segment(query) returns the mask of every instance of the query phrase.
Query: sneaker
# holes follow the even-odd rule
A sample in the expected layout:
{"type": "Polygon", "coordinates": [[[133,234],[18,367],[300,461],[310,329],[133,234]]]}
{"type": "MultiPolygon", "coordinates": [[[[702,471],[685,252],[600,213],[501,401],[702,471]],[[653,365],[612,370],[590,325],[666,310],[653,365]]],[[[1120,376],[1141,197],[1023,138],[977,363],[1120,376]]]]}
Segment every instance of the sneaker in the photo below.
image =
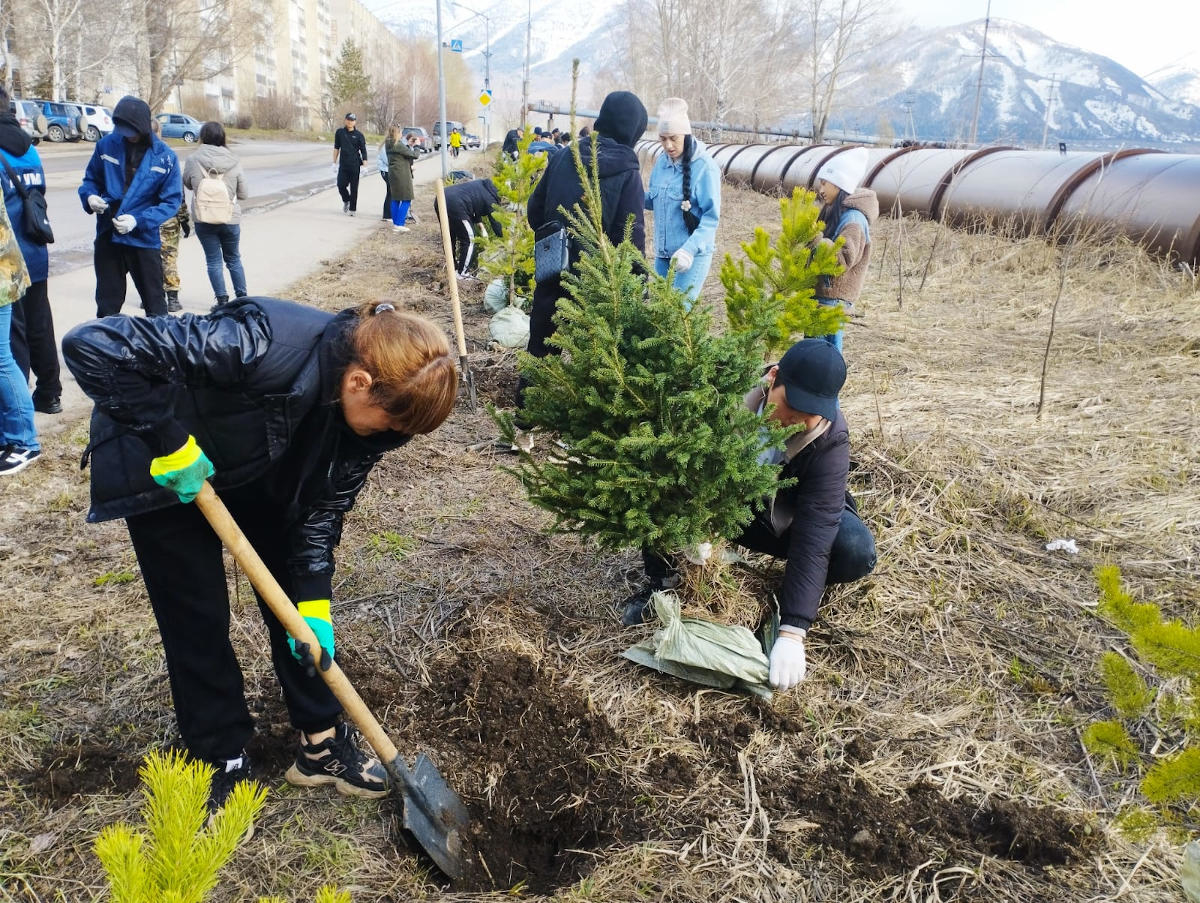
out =
{"type": "Polygon", "coordinates": [[[168,313],[173,313],[182,311],[182,306],[178,299],[178,291],[168,291],[166,294],[166,308],[168,313]]]}
{"type": "Polygon", "coordinates": [[[393,225],[393,232],[409,232],[410,230],[407,226],[401,225],[393,225]]]}
{"type": "Polygon", "coordinates": [[[349,203],[350,202],[347,201],[343,202],[343,212],[344,214],[349,213],[349,203]]]}
{"type": "Polygon", "coordinates": [[[61,413],[63,409],[61,403],[60,397],[56,397],[41,399],[35,397],[33,401],[34,410],[41,413],[50,414],[57,414],[61,413]]]}
{"type": "Polygon", "coordinates": [[[7,446],[0,450],[0,476],[15,474],[23,470],[41,455],[40,449],[20,449],[13,446],[7,446]]]}
{"type": "Polygon", "coordinates": [[[387,772],[378,758],[362,751],[358,746],[348,725],[342,723],[336,726],[335,735],[317,744],[307,743],[302,733],[297,758],[285,774],[285,779],[293,785],[308,787],[332,784],[340,794],[366,798],[378,798],[388,795],[387,772]]]}
{"type": "Polygon", "coordinates": [[[348,211],[348,215],[354,217],[352,216],[356,216],[356,210],[352,209],[348,211]]]}
{"type": "Polygon", "coordinates": [[[251,760],[244,749],[239,756],[228,759],[219,759],[208,762],[217,770],[212,778],[207,805],[210,817],[222,808],[236,785],[253,779],[251,760]]]}

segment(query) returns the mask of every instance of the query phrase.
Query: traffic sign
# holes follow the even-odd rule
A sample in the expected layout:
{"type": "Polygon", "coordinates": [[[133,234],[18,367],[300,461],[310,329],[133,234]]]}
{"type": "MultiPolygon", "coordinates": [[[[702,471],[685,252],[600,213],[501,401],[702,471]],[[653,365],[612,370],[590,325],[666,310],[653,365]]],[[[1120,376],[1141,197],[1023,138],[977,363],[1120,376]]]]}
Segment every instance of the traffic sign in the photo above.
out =
{"type": "Polygon", "coordinates": [[[449,48],[451,52],[462,53],[463,51],[463,41],[460,39],[452,39],[449,43],[449,48]]]}
{"type": "Polygon", "coordinates": [[[479,102],[483,107],[489,105],[492,100],[492,91],[489,89],[484,89],[479,96],[479,102]]]}

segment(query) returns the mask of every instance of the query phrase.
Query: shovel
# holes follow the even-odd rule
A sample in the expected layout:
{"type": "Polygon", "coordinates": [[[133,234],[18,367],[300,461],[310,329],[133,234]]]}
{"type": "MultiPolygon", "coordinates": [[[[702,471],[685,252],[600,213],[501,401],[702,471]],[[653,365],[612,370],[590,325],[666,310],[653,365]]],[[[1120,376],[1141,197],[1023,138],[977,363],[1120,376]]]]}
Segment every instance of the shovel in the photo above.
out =
{"type": "Polygon", "coordinates": [[[472,410],[476,410],[477,400],[474,377],[469,365],[461,307],[458,291],[457,274],[454,263],[454,254],[449,228],[448,214],[443,183],[440,178],[436,180],[437,205],[447,272],[449,290],[451,297],[453,318],[460,359],[460,365],[466,385],[472,410]]]}
{"type": "MultiPolygon", "coordinates": [[[[316,669],[380,759],[403,798],[403,823],[444,874],[453,879],[461,877],[463,870],[463,854],[460,829],[465,827],[469,816],[465,806],[426,755],[420,754],[411,770],[335,661],[331,660],[326,670],[318,664],[316,669]]],[[[223,543],[241,567],[273,613],[292,637],[314,650],[314,661],[322,657],[316,636],[251,545],[209,483],[205,483],[194,501],[223,543]]]]}

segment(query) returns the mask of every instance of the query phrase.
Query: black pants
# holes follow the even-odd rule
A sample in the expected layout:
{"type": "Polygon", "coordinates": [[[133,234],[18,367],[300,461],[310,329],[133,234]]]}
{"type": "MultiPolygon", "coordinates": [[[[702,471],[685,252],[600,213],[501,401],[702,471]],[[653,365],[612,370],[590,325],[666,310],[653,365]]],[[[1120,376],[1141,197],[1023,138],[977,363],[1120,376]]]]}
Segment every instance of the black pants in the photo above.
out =
{"type": "Polygon", "coordinates": [[[126,275],[131,276],[147,316],[162,316],[167,314],[160,248],[141,248],[113,242],[109,232],[97,236],[94,245],[94,267],[97,281],[95,297],[98,317],[120,314],[126,295],[126,275]]]}
{"type": "MultiPolygon", "coordinates": [[[[853,582],[871,573],[876,564],[876,551],[874,539],[870,531],[857,514],[852,497],[847,491],[847,503],[842,513],[838,532],[831,550],[825,584],[830,585],[853,582]]],[[[732,541],[745,548],[785,560],[788,556],[789,536],[776,536],[764,516],[756,516],[741,534],[732,541]]],[[[676,574],[676,563],[644,547],[642,553],[645,572],[652,584],[660,588],[676,574]]]]}
{"type": "Polygon", "coordinates": [[[454,250],[455,269],[458,273],[465,275],[475,256],[475,234],[473,225],[470,220],[451,217],[449,223],[449,230],[454,250]]]}
{"type": "Polygon", "coordinates": [[[383,200],[382,215],[381,219],[391,220],[391,203],[390,184],[387,172],[380,173],[385,185],[385,195],[383,200]]]}
{"type": "Polygon", "coordinates": [[[339,166],[336,184],[343,203],[349,203],[349,211],[356,211],[360,176],[360,168],[357,164],[352,168],[343,165],[339,166]]]}
{"type": "Polygon", "coordinates": [[[12,307],[11,344],[13,357],[27,380],[31,370],[37,379],[33,397],[35,404],[59,399],[62,393],[59,356],[54,331],[52,311],[48,299],[47,280],[32,283],[24,296],[12,307]]]}
{"type": "MultiPolygon", "coordinates": [[[[195,505],[187,504],[128,518],[127,525],[161,635],[180,734],[188,750],[196,757],[212,760],[237,756],[251,737],[253,723],[245,701],[242,674],[229,637],[230,611],[221,543],[195,505]]],[[[289,651],[286,632],[259,597],[259,607],[269,632],[272,659],[293,726],[311,734],[335,725],[342,708],[319,676],[309,677],[289,651]]],[[[222,493],[223,500],[273,575],[290,594],[285,536],[280,527],[282,512],[250,487],[222,493]]]]}
{"type": "MultiPolygon", "coordinates": [[[[530,330],[527,352],[534,357],[544,357],[558,352],[547,345],[547,341],[555,331],[553,320],[561,290],[561,279],[553,278],[538,283],[535,287],[530,314],[530,330]]],[[[523,376],[518,379],[514,401],[516,408],[521,409],[524,403],[524,392],[530,382],[523,376]]]]}

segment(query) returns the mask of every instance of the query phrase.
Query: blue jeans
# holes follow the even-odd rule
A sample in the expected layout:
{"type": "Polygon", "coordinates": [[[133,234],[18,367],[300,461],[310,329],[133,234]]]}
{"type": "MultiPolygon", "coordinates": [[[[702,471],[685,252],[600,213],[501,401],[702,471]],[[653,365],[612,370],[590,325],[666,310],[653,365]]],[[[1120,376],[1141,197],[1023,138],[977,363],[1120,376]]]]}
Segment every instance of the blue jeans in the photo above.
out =
{"type": "Polygon", "coordinates": [[[13,306],[7,305],[0,307],[0,447],[12,446],[21,450],[40,448],[34,424],[34,409],[27,379],[23,375],[12,354],[10,335],[13,306]]]}
{"type": "MultiPolygon", "coordinates": [[[[841,353],[843,352],[843,331],[839,329],[836,333],[828,335],[822,336],[826,342],[832,345],[841,353]]],[[[843,301],[836,299],[832,299],[817,297],[818,305],[830,307],[841,305],[843,301]]]]}
{"type": "Polygon", "coordinates": [[[398,201],[393,199],[391,202],[391,209],[392,221],[394,226],[402,226],[406,224],[408,213],[412,201],[398,201]]]}
{"type": "Polygon", "coordinates": [[[236,296],[241,297],[247,294],[246,281],[239,250],[240,234],[240,224],[212,224],[197,222],[195,226],[196,234],[204,250],[210,283],[215,295],[228,297],[222,264],[228,268],[236,296]]]}
{"type": "MultiPolygon", "coordinates": [[[[698,296],[710,270],[712,259],[712,254],[695,255],[691,268],[683,273],[676,273],[673,283],[674,287],[687,294],[690,300],[694,301],[698,296]]],[[[670,263],[670,258],[655,257],[655,270],[657,274],[665,278],[668,274],[670,263]]],[[[689,303],[684,306],[690,311],[692,305],[689,303]]]]}

